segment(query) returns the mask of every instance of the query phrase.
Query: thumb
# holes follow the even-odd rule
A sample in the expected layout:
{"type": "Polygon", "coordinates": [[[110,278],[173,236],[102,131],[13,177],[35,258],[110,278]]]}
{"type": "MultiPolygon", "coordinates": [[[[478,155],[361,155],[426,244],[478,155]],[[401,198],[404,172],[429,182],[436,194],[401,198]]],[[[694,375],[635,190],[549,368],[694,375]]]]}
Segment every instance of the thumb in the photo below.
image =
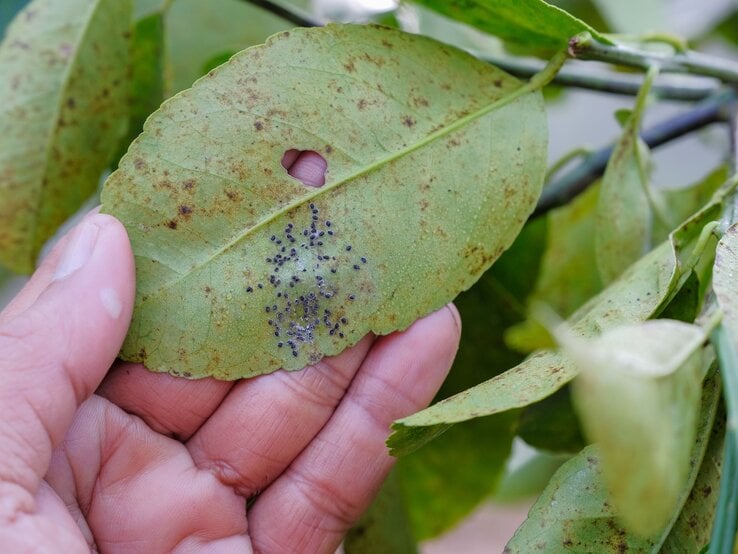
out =
{"type": "Polygon", "coordinates": [[[24,308],[9,317],[0,318],[0,419],[0,494],[16,498],[15,507],[0,501],[0,511],[21,509],[27,495],[17,495],[22,490],[33,495],[48,467],[52,450],[62,439],[79,405],[95,390],[118,353],[130,321],[135,283],[133,258],[125,230],[114,217],[97,214],[86,217],[60,245],[61,252],[53,254],[55,265],[51,272],[47,266],[44,276],[37,274],[15,304],[24,308]],[[39,280],[47,281],[39,294],[39,280]]]}

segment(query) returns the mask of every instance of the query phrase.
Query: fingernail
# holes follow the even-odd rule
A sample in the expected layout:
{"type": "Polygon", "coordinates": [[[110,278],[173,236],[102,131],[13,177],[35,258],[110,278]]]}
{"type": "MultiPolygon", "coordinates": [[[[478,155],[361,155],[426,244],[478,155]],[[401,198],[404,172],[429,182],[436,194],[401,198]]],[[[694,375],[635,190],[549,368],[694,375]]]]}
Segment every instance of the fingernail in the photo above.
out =
{"type": "Polygon", "coordinates": [[[60,261],[55,271],[54,276],[55,281],[61,280],[74,273],[85,265],[91,256],[98,238],[100,227],[88,220],[83,220],[79,225],[65,248],[60,261]]]}

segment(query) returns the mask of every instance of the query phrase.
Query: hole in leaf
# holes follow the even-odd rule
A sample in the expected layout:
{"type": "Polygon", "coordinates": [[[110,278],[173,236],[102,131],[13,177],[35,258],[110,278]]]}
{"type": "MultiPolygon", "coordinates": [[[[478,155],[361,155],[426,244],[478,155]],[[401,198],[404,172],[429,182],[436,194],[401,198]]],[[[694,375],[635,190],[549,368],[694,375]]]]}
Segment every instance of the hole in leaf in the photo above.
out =
{"type": "Polygon", "coordinates": [[[303,183],[304,185],[312,187],[322,187],[325,183],[325,176],[327,169],[327,161],[318,153],[310,150],[302,151],[295,149],[290,149],[285,152],[281,162],[282,166],[286,169],[288,174],[303,183]]]}

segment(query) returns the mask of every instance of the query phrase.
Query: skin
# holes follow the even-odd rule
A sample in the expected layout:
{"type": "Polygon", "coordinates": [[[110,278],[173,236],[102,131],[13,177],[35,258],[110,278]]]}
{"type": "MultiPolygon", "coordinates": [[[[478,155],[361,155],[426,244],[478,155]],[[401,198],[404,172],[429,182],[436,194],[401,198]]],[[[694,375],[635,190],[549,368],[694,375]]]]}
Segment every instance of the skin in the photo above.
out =
{"type": "Polygon", "coordinates": [[[23,290],[0,315],[0,509],[0,552],[138,552],[265,552],[334,552],[348,529],[367,508],[393,464],[385,445],[391,422],[429,404],[448,372],[458,345],[461,323],[452,304],[418,321],[407,330],[383,337],[368,336],[347,351],[298,372],[280,372],[234,383],[211,380],[186,381],[115,360],[129,324],[134,296],[134,261],[124,227],[112,217],[93,213],[58,243],[23,290]]]}

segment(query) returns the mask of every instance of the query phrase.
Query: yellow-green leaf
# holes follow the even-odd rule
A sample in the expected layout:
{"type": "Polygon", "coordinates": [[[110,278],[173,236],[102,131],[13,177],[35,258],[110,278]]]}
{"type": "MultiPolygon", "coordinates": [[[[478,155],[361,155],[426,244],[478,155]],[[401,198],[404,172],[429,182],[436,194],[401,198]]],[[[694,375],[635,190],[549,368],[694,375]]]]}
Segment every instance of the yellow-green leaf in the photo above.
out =
{"type": "Polygon", "coordinates": [[[602,474],[618,512],[629,529],[642,536],[649,536],[663,528],[676,508],[689,471],[690,454],[695,435],[700,402],[703,360],[701,349],[706,337],[701,327],[677,321],[660,319],[611,329],[592,341],[583,341],[564,328],[555,332],[566,354],[579,366],[580,372],[574,383],[574,399],[584,430],[590,440],[598,444],[602,460],[602,474]]]}
{"type": "Polygon", "coordinates": [[[41,247],[63,221],[73,214],[96,189],[102,172],[113,155],[126,127],[128,38],[131,13],[131,0],[35,0],[22,10],[8,29],[0,48],[0,198],[0,262],[17,272],[30,272],[41,247]]]}
{"type": "Polygon", "coordinates": [[[470,286],[511,243],[534,207],[545,171],[547,132],[541,96],[508,75],[460,51],[423,37],[374,26],[330,26],[317,29],[300,29],[277,35],[264,45],[244,51],[156,111],[103,189],[104,210],[119,217],[128,229],[137,262],[137,296],[133,321],[121,354],[127,359],[144,362],[150,369],[188,376],[233,379],[285,368],[296,369],[340,351],[370,331],[381,334],[404,328],[417,318],[439,307],[470,286]],[[286,150],[317,151],[327,161],[326,184],[320,188],[308,187],[287,174],[281,163],[286,150]]]}
{"type": "MultiPolygon", "coordinates": [[[[590,446],[561,466],[531,510],[526,520],[504,550],[506,554],[526,554],[533,552],[556,554],[563,552],[654,554],[661,552],[698,552],[709,534],[711,518],[710,514],[714,509],[719,471],[715,472],[715,463],[719,465],[723,426],[717,423],[713,428],[720,399],[720,378],[713,372],[705,381],[698,430],[691,452],[689,476],[680,493],[680,497],[669,521],[656,536],[649,538],[638,537],[623,527],[603,480],[601,457],[597,446],[590,446]]],[[[624,481],[630,478],[626,475],[621,475],[624,481]]]]}
{"type": "Polygon", "coordinates": [[[598,201],[595,234],[596,262],[601,278],[605,284],[612,282],[628,267],[647,252],[651,245],[652,210],[649,177],[649,149],[639,136],[640,125],[648,96],[656,71],[651,70],[640,90],[634,110],[628,114],[621,137],[616,144],[603,176],[598,201]]]}
{"type": "MultiPolygon", "coordinates": [[[[668,305],[689,280],[693,269],[700,264],[707,243],[702,239],[724,209],[725,198],[735,190],[738,180],[734,177],[716,191],[709,203],[673,231],[667,241],[639,260],[616,281],[578,310],[568,320],[574,331],[582,337],[591,337],[616,326],[645,320],[656,315],[668,305]]],[[[394,452],[403,453],[409,451],[440,433],[450,424],[526,406],[549,396],[573,379],[577,373],[576,367],[565,357],[548,349],[533,354],[522,363],[506,372],[417,413],[395,422],[388,444],[394,452]]]]}

